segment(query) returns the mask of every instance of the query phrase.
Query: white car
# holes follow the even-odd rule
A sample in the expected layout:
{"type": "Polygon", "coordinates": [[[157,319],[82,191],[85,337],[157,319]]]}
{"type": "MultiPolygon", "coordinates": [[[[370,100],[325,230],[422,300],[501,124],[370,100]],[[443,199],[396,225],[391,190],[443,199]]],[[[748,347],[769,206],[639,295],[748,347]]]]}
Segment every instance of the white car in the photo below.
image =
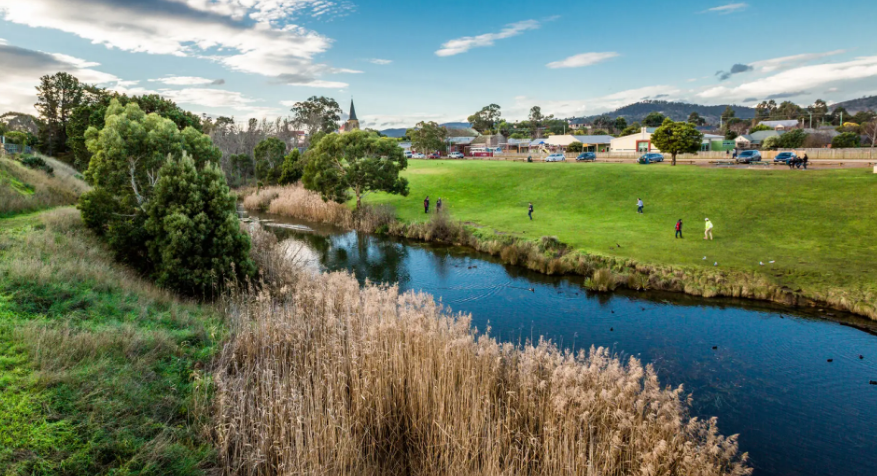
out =
{"type": "Polygon", "coordinates": [[[416,159],[424,159],[425,157],[425,155],[421,153],[413,153],[411,156],[411,158],[416,159]]]}
{"type": "Polygon", "coordinates": [[[409,151],[404,151],[404,156],[407,158],[412,158],[412,153],[409,151]]]}
{"type": "Polygon", "coordinates": [[[560,153],[554,153],[545,158],[545,162],[558,162],[565,161],[565,157],[564,154],[560,153]]]}
{"type": "Polygon", "coordinates": [[[452,159],[462,159],[464,158],[464,154],[460,152],[451,152],[448,157],[452,159]]]}

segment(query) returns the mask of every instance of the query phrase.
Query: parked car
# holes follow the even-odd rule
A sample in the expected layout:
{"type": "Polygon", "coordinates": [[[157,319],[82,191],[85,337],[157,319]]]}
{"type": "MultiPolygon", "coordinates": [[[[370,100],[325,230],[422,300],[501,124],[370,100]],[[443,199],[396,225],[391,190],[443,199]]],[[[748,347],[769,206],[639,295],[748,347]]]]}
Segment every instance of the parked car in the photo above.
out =
{"type": "Polygon", "coordinates": [[[565,157],[564,154],[560,153],[553,153],[546,157],[545,162],[558,162],[565,161],[565,157]]]}
{"type": "Polygon", "coordinates": [[[790,160],[796,159],[797,155],[793,152],[782,152],[777,154],[774,159],[774,163],[783,163],[788,164],[790,160]]]}
{"type": "Polygon", "coordinates": [[[441,154],[438,152],[434,152],[430,154],[429,153],[428,158],[433,159],[439,159],[441,158],[441,154]]]}
{"type": "Polygon", "coordinates": [[[663,162],[664,158],[662,154],[658,153],[647,153],[638,158],[638,164],[649,164],[653,162],[663,162]]]}
{"type": "Polygon", "coordinates": [[[451,152],[448,157],[452,159],[462,159],[464,158],[464,154],[460,152],[451,152]]]}
{"type": "Polygon", "coordinates": [[[411,154],[410,158],[417,159],[423,159],[427,157],[424,154],[420,153],[414,153],[412,154],[411,154]]]}
{"type": "Polygon", "coordinates": [[[583,152],[576,157],[576,161],[592,161],[596,160],[596,154],[593,152],[583,152]]]}
{"type": "Polygon", "coordinates": [[[756,150],[747,150],[742,152],[737,156],[736,163],[743,163],[747,164],[753,162],[760,162],[762,159],[760,152],[756,150]]]}

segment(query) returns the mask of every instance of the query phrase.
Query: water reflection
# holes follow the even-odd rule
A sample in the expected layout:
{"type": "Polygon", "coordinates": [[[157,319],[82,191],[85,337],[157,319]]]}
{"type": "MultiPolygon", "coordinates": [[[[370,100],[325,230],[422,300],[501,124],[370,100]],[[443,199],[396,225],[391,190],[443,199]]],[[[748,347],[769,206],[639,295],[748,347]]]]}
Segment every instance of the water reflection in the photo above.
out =
{"type": "Polygon", "coordinates": [[[749,452],[758,475],[876,475],[877,469],[877,386],[869,386],[869,380],[877,380],[877,338],[874,334],[875,322],[841,314],[831,321],[815,310],[800,310],[740,300],[705,300],[679,294],[630,292],[590,293],[581,287],[581,277],[552,277],[499,263],[491,257],[460,248],[407,242],[311,225],[315,232],[277,231],[281,237],[308,245],[326,270],[352,270],[360,281],[398,283],[400,288],[427,291],[453,310],[472,313],[474,326],[506,341],[520,342],[545,336],[567,347],[605,346],[622,356],[635,356],[653,365],[664,385],[681,385],[692,394],[692,414],[702,417],[718,416],[723,434],[740,433],[741,450],[749,452]]]}

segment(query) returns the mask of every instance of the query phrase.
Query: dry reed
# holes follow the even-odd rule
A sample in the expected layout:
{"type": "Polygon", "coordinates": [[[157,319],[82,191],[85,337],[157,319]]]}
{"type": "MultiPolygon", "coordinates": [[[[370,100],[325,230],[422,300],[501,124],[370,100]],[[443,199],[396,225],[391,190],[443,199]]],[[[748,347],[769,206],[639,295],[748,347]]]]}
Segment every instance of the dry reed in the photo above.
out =
{"type": "Polygon", "coordinates": [[[233,337],[224,349],[215,378],[216,445],[225,474],[248,475],[330,474],[335,475],[436,475],[441,474],[480,475],[630,475],[750,475],[746,454],[739,454],[736,438],[719,436],[715,420],[701,421],[688,415],[689,402],[681,389],[661,388],[653,369],[632,358],[623,363],[601,348],[573,355],[546,341],[521,347],[502,343],[472,330],[469,316],[450,314],[426,294],[400,293],[396,287],[360,285],[351,274],[304,275],[283,287],[228,296],[224,304],[233,337]]]}

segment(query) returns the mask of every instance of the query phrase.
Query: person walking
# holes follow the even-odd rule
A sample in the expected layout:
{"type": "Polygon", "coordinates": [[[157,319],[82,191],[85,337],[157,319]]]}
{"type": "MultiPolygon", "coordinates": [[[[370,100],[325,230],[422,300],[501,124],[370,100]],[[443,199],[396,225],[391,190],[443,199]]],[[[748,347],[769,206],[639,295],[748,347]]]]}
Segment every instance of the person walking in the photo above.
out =
{"type": "Polygon", "coordinates": [[[437,213],[441,213],[442,209],[442,199],[439,197],[436,202],[436,211],[437,213]]]}
{"type": "Polygon", "coordinates": [[[530,202],[529,205],[528,210],[528,214],[529,218],[531,221],[533,220],[532,215],[534,208],[532,202],[530,202]]]}
{"type": "Polygon", "coordinates": [[[735,148],[733,152],[732,159],[735,160],[737,159],[738,153],[737,149],[735,148]]]}
{"type": "Polygon", "coordinates": [[[423,203],[425,213],[428,213],[429,207],[429,198],[427,195],[423,203]]]}
{"type": "Polygon", "coordinates": [[[809,161],[807,154],[805,153],[802,160],[803,166],[803,167],[806,171],[808,165],[808,161],[809,161]]]}
{"type": "Polygon", "coordinates": [[[682,219],[679,219],[676,224],[675,227],[675,238],[683,238],[682,231],[682,225],[683,227],[682,219]]]}
{"type": "Polygon", "coordinates": [[[638,198],[637,203],[637,211],[638,213],[643,214],[644,203],[643,202],[640,198],[638,198]]]}
{"type": "Polygon", "coordinates": [[[713,236],[712,232],[713,228],[713,225],[709,219],[710,218],[705,218],[705,229],[704,240],[713,240],[713,236]]]}

